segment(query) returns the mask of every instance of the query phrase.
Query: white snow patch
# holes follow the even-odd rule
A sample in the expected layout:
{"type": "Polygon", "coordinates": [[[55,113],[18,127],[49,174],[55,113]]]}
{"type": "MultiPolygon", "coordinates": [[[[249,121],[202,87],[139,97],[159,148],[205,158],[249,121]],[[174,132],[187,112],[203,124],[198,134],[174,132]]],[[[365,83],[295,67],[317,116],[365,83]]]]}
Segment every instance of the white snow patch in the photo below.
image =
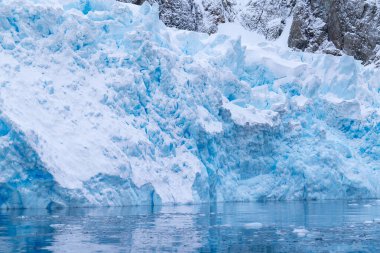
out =
{"type": "Polygon", "coordinates": [[[265,125],[272,127],[276,124],[278,115],[278,113],[271,110],[259,110],[252,106],[248,106],[244,108],[237,105],[232,102],[223,104],[223,107],[228,110],[231,114],[231,119],[237,124],[242,126],[265,125]]]}

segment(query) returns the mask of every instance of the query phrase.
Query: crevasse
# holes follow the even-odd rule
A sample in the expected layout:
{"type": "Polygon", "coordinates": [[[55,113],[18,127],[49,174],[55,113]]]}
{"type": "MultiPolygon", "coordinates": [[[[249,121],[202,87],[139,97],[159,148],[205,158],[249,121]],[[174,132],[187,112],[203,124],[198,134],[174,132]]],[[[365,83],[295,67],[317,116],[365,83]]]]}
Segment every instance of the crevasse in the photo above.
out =
{"type": "Polygon", "coordinates": [[[7,208],[33,207],[56,208],[67,206],[112,206],[220,201],[284,200],[288,199],[377,198],[380,194],[379,183],[380,176],[379,71],[372,66],[364,66],[350,57],[339,57],[295,52],[264,41],[247,47],[238,40],[219,34],[211,36],[167,28],[159,21],[157,6],[144,5],[139,7],[108,0],[22,1],[0,1],[0,207],[7,208]]]}

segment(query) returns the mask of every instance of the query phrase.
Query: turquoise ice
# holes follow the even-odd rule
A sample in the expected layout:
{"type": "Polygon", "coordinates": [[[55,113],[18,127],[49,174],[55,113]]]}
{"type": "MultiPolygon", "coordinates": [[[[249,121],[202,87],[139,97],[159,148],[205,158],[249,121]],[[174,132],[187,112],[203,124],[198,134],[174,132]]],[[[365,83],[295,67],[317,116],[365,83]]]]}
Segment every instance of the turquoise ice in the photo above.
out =
{"type": "Polygon", "coordinates": [[[166,28],[159,20],[157,6],[144,5],[140,7],[108,0],[22,1],[0,1],[0,208],[30,207],[59,208],[66,206],[107,206],[175,204],[226,201],[376,198],[380,196],[380,172],[379,70],[373,66],[363,66],[352,58],[294,52],[265,42],[247,46],[239,40],[221,34],[211,35],[166,28]]]}

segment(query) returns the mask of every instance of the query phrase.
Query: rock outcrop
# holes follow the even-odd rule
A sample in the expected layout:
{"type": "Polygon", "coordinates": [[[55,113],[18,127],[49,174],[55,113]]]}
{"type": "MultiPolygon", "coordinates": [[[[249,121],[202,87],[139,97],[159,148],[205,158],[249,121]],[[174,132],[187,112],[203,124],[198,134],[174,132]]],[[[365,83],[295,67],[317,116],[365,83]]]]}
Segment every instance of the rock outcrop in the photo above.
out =
{"type": "Polygon", "coordinates": [[[366,63],[376,61],[376,54],[379,49],[377,46],[380,41],[380,34],[379,26],[380,24],[378,7],[375,1],[367,1],[363,0],[359,1],[325,0],[298,1],[293,14],[293,22],[288,42],[289,46],[295,48],[306,51],[314,52],[318,51],[337,55],[344,54],[350,55],[366,63]]]}

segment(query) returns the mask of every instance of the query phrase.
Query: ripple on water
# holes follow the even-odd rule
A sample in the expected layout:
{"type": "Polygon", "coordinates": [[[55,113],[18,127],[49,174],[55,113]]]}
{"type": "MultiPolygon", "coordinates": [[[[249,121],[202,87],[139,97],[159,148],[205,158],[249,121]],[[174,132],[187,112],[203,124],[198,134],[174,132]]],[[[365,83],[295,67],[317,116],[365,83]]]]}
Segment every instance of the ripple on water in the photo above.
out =
{"type": "Polygon", "coordinates": [[[18,210],[0,211],[0,252],[75,252],[75,249],[81,248],[83,252],[159,252],[163,251],[190,252],[299,252],[380,252],[380,206],[377,201],[361,203],[357,202],[354,209],[349,202],[326,202],[278,202],[256,203],[231,203],[210,205],[182,206],[110,208],[58,210],[54,212],[43,210],[18,210]],[[371,204],[371,208],[364,207],[371,204]]]}

